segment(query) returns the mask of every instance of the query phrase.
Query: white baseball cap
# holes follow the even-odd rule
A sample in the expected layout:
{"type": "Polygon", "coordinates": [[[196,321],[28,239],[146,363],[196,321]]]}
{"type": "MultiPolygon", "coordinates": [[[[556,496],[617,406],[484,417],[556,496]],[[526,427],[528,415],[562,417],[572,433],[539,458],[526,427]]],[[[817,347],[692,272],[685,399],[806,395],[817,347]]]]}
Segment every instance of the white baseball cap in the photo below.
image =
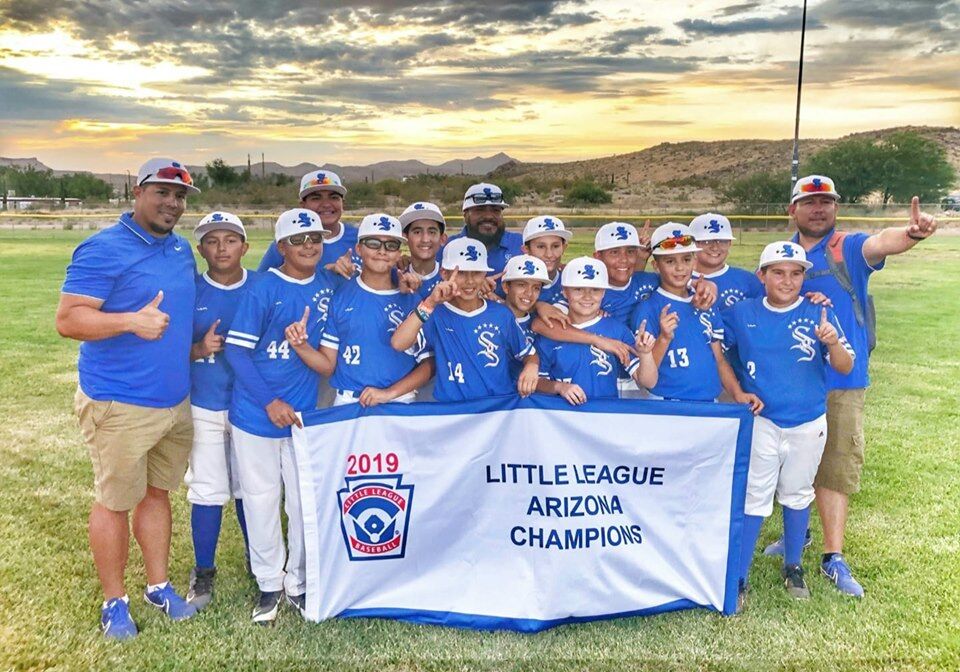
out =
{"type": "Polygon", "coordinates": [[[478,183],[469,187],[465,193],[464,197],[462,210],[465,211],[470,208],[479,206],[492,205],[504,208],[509,205],[503,199],[503,195],[502,190],[498,186],[488,183],[478,183]]]}
{"type": "Polygon", "coordinates": [[[561,279],[562,287],[579,287],[609,289],[607,268],[601,261],[591,257],[578,257],[567,263],[562,272],[561,279]]]}
{"type": "Polygon", "coordinates": [[[384,213],[376,213],[365,216],[360,223],[358,231],[358,241],[368,237],[381,236],[396,238],[402,240],[404,239],[400,222],[397,218],[391,216],[384,213]]]}
{"type": "Polygon", "coordinates": [[[769,243],[762,252],[758,266],[758,270],[770,265],[783,262],[795,263],[807,270],[814,266],[811,262],[807,260],[805,251],[803,247],[795,243],[788,241],[769,243]]]}
{"type": "Polygon", "coordinates": [[[567,230],[562,220],[554,216],[539,216],[528,220],[523,230],[522,239],[524,244],[535,238],[550,235],[555,235],[560,237],[567,242],[572,238],[573,233],[567,230]]]}
{"type": "Polygon", "coordinates": [[[639,236],[637,230],[633,225],[622,222],[610,222],[600,227],[595,236],[595,251],[599,251],[621,247],[630,246],[640,246],[639,236]]]}
{"type": "Polygon", "coordinates": [[[207,232],[218,230],[226,230],[235,232],[246,238],[246,234],[244,226],[239,217],[231,213],[223,211],[215,211],[203,217],[194,229],[195,240],[200,241],[207,232]]]}
{"type": "Polygon", "coordinates": [[[672,222],[668,222],[655,229],[651,237],[651,247],[653,255],[660,256],[689,253],[700,251],[701,248],[697,247],[695,237],[691,228],[683,224],[672,222]]]}
{"type": "Polygon", "coordinates": [[[422,201],[414,203],[407,207],[399,217],[399,221],[404,232],[415,221],[423,219],[433,221],[439,224],[441,233],[445,231],[445,219],[439,207],[435,203],[422,201]]]}
{"type": "Polygon", "coordinates": [[[320,232],[324,234],[330,233],[324,227],[318,215],[310,210],[302,208],[296,208],[286,211],[279,216],[275,225],[275,240],[278,242],[290,236],[300,233],[320,232]]]}
{"type": "Polygon", "coordinates": [[[532,280],[539,281],[543,283],[549,283],[550,279],[546,266],[543,261],[531,255],[519,255],[510,258],[506,264],[504,273],[501,278],[501,282],[517,280],[532,280]]]}
{"type": "Polygon", "coordinates": [[[336,173],[322,169],[305,174],[301,179],[299,197],[302,200],[311,193],[319,191],[330,191],[338,194],[342,196],[346,196],[347,190],[343,185],[340,178],[336,173]]]}
{"type": "Polygon", "coordinates": [[[809,196],[822,195],[831,197],[836,200],[840,200],[841,196],[836,190],[835,185],[832,179],[828,177],[820,175],[809,175],[799,179],[794,186],[792,193],[791,204],[809,196]]]}
{"type": "Polygon", "coordinates": [[[494,270],[487,265],[487,250],[483,243],[471,238],[464,237],[452,240],[444,247],[442,255],[442,269],[453,270],[458,267],[460,271],[480,271],[489,272],[494,270]]]}
{"type": "Polygon", "coordinates": [[[731,241],[736,240],[732,234],[732,227],[730,222],[727,217],[714,213],[705,213],[696,217],[691,221],[689,226],[693,233],[696,241],[705,241],[712,240],[731,241]]]}
{"type": "Polygon", "coordinates": [[[153,158],[144,163],[138,171],[137,182],[138,186],[151,183],[162,183],[187,187],[188,192],[196,194],[201,193],[200,189],[194,186],[192,178],[184,165],[179,162],[166,158],[153,158]]]}

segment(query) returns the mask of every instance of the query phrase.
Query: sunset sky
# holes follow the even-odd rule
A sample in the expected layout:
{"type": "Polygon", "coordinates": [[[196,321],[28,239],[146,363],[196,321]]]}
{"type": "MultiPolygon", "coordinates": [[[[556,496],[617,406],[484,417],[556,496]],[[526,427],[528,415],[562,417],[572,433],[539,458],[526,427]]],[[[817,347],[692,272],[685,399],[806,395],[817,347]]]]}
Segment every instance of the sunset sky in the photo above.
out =
{"type": "MultiPolygon", "coordinates": [[[[414,0],[342,2],[277,0],[125,2],[111,0],[0,0],[0,157],[35,157],[55,168],[115,172],[134,170],[148,155],[171,155],[192,164],[221,157],[231,163],[245,163],[247,152],[291,166],[299,162],[361,164],[388,159],[416,158],[430,162],[504,152],[522,160],[566,160],[633,151],[665,141],[792,137],[801,2],[714,0],[655,2],[644,0],[491,2],[414,0]]],[[[811,0],[809,7],[801,136],[824,137],[898,125],[960,125],[960,0],[811,0]]]]}

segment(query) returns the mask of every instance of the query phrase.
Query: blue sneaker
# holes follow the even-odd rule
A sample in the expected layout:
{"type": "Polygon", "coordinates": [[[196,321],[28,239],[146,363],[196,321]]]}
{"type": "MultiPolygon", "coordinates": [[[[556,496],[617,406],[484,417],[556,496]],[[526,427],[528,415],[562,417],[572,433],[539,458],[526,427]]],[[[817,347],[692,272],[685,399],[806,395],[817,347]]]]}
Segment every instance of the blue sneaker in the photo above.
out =
{"type": "MultiPolygon", "coordinates": [[[[763,554],[765,556],[782,557],[784,554],[784,540],[782,535],[774,542],[765,547],[763,554]]],[[[812,539],[809,527],[806,532],[803,548],[806,549],[812,545],[812,539]]]]}
{"type": "Polygon", "coordinates": [[[122,598],[113,598],[106,603],[101,612],[101,627],[104,637],[111,639],[122,640],[134,638],[138,633],[137,627],[130,615],[127,601],[122,598]]]}
{"type": "Polygon", "coordinates": [[[196,607],[189,603],[175,591],[171,584],[168,581],[164,586],[153,591],[144,593],[144,598],[147,603],[162,610],[166,614],[174,621],[189,619],[197,613],[196,607]]]}
{"type": "Polygon", "coordinates": [[[864,594],[864,590],[860,584],[853,578],[852,573],[842,554],[834,553],[829,560],[821,564],[821,573],[830,580],[842,594],[858,598],[862,598],[864,594]]]}

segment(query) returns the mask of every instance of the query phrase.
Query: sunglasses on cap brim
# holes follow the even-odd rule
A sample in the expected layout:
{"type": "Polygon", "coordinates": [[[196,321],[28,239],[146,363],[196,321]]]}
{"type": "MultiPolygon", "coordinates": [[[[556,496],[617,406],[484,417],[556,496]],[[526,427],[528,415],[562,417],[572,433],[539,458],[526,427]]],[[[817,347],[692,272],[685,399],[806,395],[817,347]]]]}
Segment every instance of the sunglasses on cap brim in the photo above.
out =
{"type": "Polygon", "coordinates": [[[189,173],[185,169],[170,166],[159,169],[155,174],[148,174],[140,183],[141,186],[149,180],[154,175],[158,178],[165,180],[177,180],[186,185],[192,185],[193,181],[189,173]]]}
{"type": "Polygon", "coordinates": [[[685,235],[666,239],[656,244],[653,249],[673,250],[679,247],[687,247],[693,245],[695,242],[695,238],[691,235],[685,235]]]}
{"type": "Polygon", "coordinates": [[[482,194],[475,194],[468,197],[467,198],[477,205],[492,204],[502,204],[504,199],[502,194],[494,194],[490,195],[482,194]]]}

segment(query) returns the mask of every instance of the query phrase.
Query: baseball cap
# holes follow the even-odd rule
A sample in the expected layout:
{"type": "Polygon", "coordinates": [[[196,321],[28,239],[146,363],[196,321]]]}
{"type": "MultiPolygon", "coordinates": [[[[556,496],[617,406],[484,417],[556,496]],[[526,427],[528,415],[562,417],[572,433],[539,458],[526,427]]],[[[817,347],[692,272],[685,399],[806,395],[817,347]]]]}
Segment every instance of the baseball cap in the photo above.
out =
{"type": "Polygon", "coordinates": [[[403,240],[403,236],[400,221],[396,218],[384,213],[375,213],[364,217],[359,225],[358,234],[358,241],[368,237],[379,236],[391,237],[403,240]]]}
{"type": "Polygon", "coordinates": [[[440,226],[441,234],[445,229],[445,220],[439,206],[431,202],[421,202],[414,203],[407,207],[399,217],[399,221],[404,232],[413,222],[421,219],[425,219],[437,222],[440,226]]]}
{"type": "Polygon", "coordinates": [[[311,193],[319,191],[330,191],[345,197],[347,191],[338,175],[330,171],[322,169],[305,174],[301,179],[299,197],[301,200],[311,193]]]}
{"type": "Polygon", "coordinates": [[[573,234],[565,228],[564,222],[557,217],[551,216],[539,216],[528,220],[523,230],[522,239],[524,244],[533,239],[548,235],[555,235],[561,237],[564,241],[569,241],[573,234]]]}
{"type": "Polygon", "coordinates": [[[696,217],[691,221],[689,226],[692,231],[694,236],[697,241],[719,240],[724,241],[736,240],[732,234],[732,227],[730,221],[723,215],[712,213],[705,213],[696,217]]]}
{"type": "Polygon", "coordinates": [[[810,175],[799,179],[794,186],[792,194],[791,204],[809,196],[818,195],[830,196],[836,200],[840,200],[841,196],[836,190],[835,185],[832,179],[828,177],[819,175],[810,175]]]}
{"type": "Polygon", "coordinates": [[[473,207],[488,205],[492,205],[504,208],[509,205],[504,201],[502,190],[498,186],[488,183],[478,183],[469,187],[465,193],[464,197],[462,210],[466,210],[473,207]]]}
{"type": "Polygon", "coordinates": [[[610,222],[600,227],[595,236],[595,251],[600,251],[619,247],[632,246],[640,246],[639,236],[637,230],[633,225],[622,222],[610,222]]]}
{"type": "Polygon", "coordinates": [[[770,265],[783,262],[789,262],[798,264],[806,270],[811,268],[813,264],[807,260],[804,248],[797,244],[789,241],[782,241],[768,244],[761,253],[758,270],[770,265]]]}
{"type": "Polygon", "coordinates": [[[240,218],[231,213],[223,211],[215,211],[203,217],[194,229],[195,240],[200,241],[206,233],[216,230],[226,230],[235,232],[246,238],[246,234],[244,226],[240,218]]]}
{"type": "Polygon", "coordinates": [[[652,254],[658,256],[687,253],[701,251],[696,245],[696,240],[692,230],[686,225],[673,222],[668,222],[655,229],[651,237],[651,244],[652,254]]]}
{"type": "Polygon", "coordinates": [[[510,258],[506,264],[504,273],[501,278],[501,282],[517,280],[535,280],[545,283],[549,283],[549,275],[546,267],[543,261],[531,255],[519,255],[510,258]]]}
{"type": "Polygon", "coordinates": [[[153,158],[144,163],[138,171],[137,182],[138,186],[151,183],[164,183],[185,186],[189,192],[196,194],[201,193],[199,188],[194,186],[192,178],[184,165],[179,162],[166,158],[153,158]]]}
{"type": "Polygon", "coordinates": [[[487,265],[487,250],[483,243],[474,239],[465,237],[455,239],[444,246],[442,257],[442,269],[453,270],[458,267],[462,271],[480,271],[489,272],[494,270],[487,265]]]}
{"type": "Polygon", "coordinates": [[[275,225],[275,241],[280,241],[292,235],[300,233],[319,232],[327,234],[318,215],[310,210],[302,208],[296,208],[286,211],[279,216],[275,225]]]}
{"type": "Polygon", "coordinates": [[[567,263],[562,272],[561,283],[563,287],[577,287],[609,289],[607,269],[603,263],[593,257],[578,257],[567,263]]]}

